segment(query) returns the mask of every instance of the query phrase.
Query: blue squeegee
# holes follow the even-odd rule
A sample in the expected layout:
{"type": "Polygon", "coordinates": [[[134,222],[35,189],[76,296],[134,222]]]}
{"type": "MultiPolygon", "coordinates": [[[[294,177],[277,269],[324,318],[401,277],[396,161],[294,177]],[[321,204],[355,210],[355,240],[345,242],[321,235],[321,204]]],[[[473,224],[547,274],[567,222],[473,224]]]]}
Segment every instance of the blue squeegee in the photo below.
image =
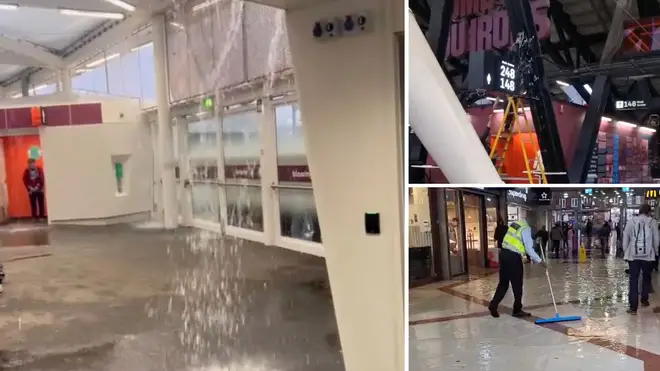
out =
{"type": "MultiPolygon", "coordinates": [[[[582,318],[579,316],[567,316],[563,317],[559,315],[554,294],[552,287],[548,269],[546,269],[546,275],[550,289],[551,294],[554,307],[555,311],[555,316],[553,317],[542,319],[544,318],[540,318],[535,321],[535,324],[543,324],[561,322],[576,321],[580,321],[582,318]]],[[[541,248],[541,254],[545,262],[545,258],[543,248],[541,248]]]]}

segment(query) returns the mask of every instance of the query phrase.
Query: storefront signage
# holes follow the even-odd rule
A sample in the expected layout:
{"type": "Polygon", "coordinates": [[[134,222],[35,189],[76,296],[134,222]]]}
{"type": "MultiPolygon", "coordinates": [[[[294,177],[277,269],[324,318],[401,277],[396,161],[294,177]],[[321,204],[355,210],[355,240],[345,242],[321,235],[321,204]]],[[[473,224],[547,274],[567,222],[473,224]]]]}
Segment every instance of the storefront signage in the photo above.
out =
{"type": "Polygon", "coordinates": [[[656,190],[647,190],[645,193],[645,197],[648,199],[653,199],[657,198],[658,194],[658,191],[656,190]]]}
{"type": "MultiPolygon", "coordinates": [[[[311,183],[311,178],[309,168],[308,166],[301,165],[299,166],[278,166],[278,181],[283,182],[290,182],[311,183]]],[[[228,179],[239,179],[260,180],[260,167],[257,165],[253,166],[241,165],[236,166],[225,166],[225,177],[228,179]]]]}
{"type": "Polygon", "coordinates": [[[551,204],[552,196],[552,190],[548,188],[535,188],[534,190],[536,194],[537,203],[540,205],[549,205],[551,204]]]}
{"type": "Polygon", "coordinates": [[[527,202],[527,192],[523,190],[517,189],[512,189],[507,191],[508,198],[509,197],[510,197],[512,201],[518,201],[527,202]]]}
{"type": "MultiPolygon", "coordinates": [[[[453,12],[447,53],[447,57],[460,57],[469,52],[487,50],[508,48],[515,39],[511,34],[507,12],[501,0],[454,0],[453,12]]],[[[549,0],[530,0],[533,17],[539,39],[547,39],[550,35],[550,21],[547,15],[547,9],[549,5],[549,0]]]]}

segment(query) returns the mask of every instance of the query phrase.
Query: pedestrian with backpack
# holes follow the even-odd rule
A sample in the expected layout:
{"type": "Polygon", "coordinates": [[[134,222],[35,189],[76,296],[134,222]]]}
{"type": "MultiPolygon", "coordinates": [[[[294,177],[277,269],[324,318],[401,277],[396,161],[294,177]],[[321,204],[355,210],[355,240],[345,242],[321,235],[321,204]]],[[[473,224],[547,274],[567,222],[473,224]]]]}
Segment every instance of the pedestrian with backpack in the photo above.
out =
{"type": "Polygon", "coordinates": [[[644,308],[649,306],[649,295],[651,288],[651,274],[656,256],[658,253],[658,245],[660,242],[660,235],[657,221],[650,216],[651,212],[651,208],[648,204],[644,204],[640,208],[638,216],[634,216],[626,225],[623,234],[623,240],[624,258],[629,264],[629,306],[628,313],[633,315],[637,314],[638,307],[641,295],[641,304],[644,308]],[[639,281],[640,273],[642,278],[641,293],[639,291],[639,281]]]}

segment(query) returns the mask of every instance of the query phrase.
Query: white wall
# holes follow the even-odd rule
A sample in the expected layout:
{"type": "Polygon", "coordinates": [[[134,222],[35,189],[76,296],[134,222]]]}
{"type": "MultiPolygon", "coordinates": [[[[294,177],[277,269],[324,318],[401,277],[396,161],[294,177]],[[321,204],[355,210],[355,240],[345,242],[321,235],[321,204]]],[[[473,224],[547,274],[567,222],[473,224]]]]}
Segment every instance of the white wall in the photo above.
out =
{"type": "Polygon", "coordinates": [[[40,129],[42,149],[44,153],[44,170],[48,190],[47,205],[50,222],[80,223],[120,221],[121,217],[150,212],[153,205],[152,196],[152,166],[153,156],[149,126],[139,121],[133,121],[139,111],[135,109],[138,104],[103,103],[103,117],[119,117],[118,113],[111,113],[118,109],[124,112],[123,122],[106,122],[102,124],[74,126],[46,127],[40,129]],[[118,196],[112,157],[118,155],[128,155],[124,168],[124,193],[118,196]]]}
{"type": "Polygon", "coordinates": [[[351,371],[375,370],[382,371],[399,371],[403,368],[404,356],[403,243],[402,234],[404,207],[403,203],[402,134],[396,40],[394,33],[400,31],[401,22],[394,22],[404,5],[401,1],[389,0],[338,0],[299,10],[287,10],[287,23],[290,47],[302,115],[303,129],[319,218],[346,370],[351,371]],[[311,29],[317,20],[337,17],[367,10],[375,28],[372,33],[320,42],[312,37],[311,29]],[[366,235],[364,221],[366,212],[380,212],[381,234],[366,235]]]}

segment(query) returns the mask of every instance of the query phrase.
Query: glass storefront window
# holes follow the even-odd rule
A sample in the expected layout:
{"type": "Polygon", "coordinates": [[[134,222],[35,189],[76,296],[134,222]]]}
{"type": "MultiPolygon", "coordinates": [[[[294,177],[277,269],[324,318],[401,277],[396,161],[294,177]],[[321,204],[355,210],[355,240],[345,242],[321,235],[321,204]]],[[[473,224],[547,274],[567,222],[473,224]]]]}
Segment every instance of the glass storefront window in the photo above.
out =
{"type": "Polygon", "coordinates": [[[423,280],[432,276],[433,272],[433,242],[431,230],[431,217],[428,188],[410,188],[408,210],[409,208],[409,232],[408,237],[409,273],[410,281],[423,280]]]}
{"type": "Polygon", "coordinates": [[[450,189],[445,190],[446,213],[448,229],[448,241],[450,261],[450,272],[452,276],[462,275],[466,273],[465,268],[464,250],[463,249],[464,243],[459,221],[460,212],[458,204],[458,194],[456,190],[450,189]]]}
{"type": "Polygon", "coordinates": [[[482,247],[482,235],[483,231],[482,220],[482,215],[481,196],[477,195],[464,193],[463,198],[464,221],[465,225],[467,255],[468,265],[475,267],[484,267],[484,255],[482,247]]]}
{"type": "Polygon", "coordinates": [[[495,230],[497,226],[497,222],[499,217],[499,205],[498,198],[493,196],[487,196],[485,201],[486,211],[486,229],[488,245],[487,248],[490,249],[496,249],[497,245],[496,241],[494,237],[495,230]]]}
{"type": "Polygon", "coordinates": [[[261,194],[260,157],[261,147],[259,129],[262,114],[252,110],[239,113],[225,115],[222,121],[222,139],[224,154],[224,169],[226,181],[230,183],[238,183],[241,184],[224,187],[227,205],[227,221],[228,225],[260,231],[263,231],[263,218],[261,194]]]}
{"type": "Polygon", "coordinates": [[[190,164],[190,171],[193,218],[213,222],[220,222],[218,184],[212,183],[218,179],[217,159],[219,150],[217,137],[219,130],[219,123],[216,118],[191,115],[186,117],[188,121],[187,128],[188,156],[190,164]]]}
{"type": "Polygon", "coordinates": [[[282,236],[317,242],[321,242],[321,233],[316,210],[313,191],[311,187],[311,179],[307,160],[299,108],[298,103],[292,104],[283,104],[275,107],[278,183],[289,186],[289,189],[278,189],[280,220],[280,231],[282,236]]]}

